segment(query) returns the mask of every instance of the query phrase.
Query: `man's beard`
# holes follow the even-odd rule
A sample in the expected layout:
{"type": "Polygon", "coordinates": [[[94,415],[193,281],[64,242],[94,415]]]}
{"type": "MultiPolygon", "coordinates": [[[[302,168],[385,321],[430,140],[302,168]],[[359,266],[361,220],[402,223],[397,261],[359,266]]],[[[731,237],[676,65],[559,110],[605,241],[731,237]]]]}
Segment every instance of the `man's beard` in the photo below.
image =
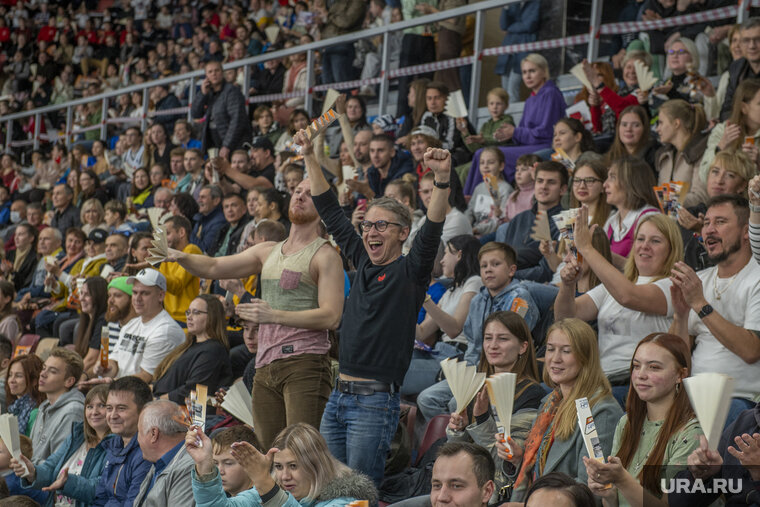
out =
{"type": "Polygon", "coordinates": [[[722,252],[714,256],[707,255],[710,261],[717,265],[718,264],[728,259],[728,257],[737,252],[741,249],[742,245],[741,238],[738,238],[736,242],[729,246],[728,249],[724,248],[722,252]]]}
{"type": "Polygon", "coordinates": [[[109,305],[107,309],[105,314],[105,318],[107,322],[120,322],[129,315],[131,303],[124,308],[120,309],[114,305],[109,305]]]}
{"type": "Polygon", "coordinates": [[[294,210],[293,208],[289,208],[288,213],[288,217],[291,223],[299,225],[309,223],[315,221],[319,216],[316,211],[310,212],[305,211],[301,210],[294,210]]]}

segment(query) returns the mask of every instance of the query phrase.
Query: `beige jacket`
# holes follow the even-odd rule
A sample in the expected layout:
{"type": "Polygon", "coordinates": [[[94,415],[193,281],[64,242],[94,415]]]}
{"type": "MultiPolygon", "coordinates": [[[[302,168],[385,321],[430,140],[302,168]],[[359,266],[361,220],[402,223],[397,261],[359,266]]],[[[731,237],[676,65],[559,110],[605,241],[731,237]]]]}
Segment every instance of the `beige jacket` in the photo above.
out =
{"type": "Polygon", "coordinates": [[[655,163],[658,176],[658,183],[662,184],[671,181],[682,181],[688,183],[690,187],[683,203],[684,207],[691,207],[701,203],[705,203],[708,199],[706,184],[700,176],[700,165],[709,136],[702,134],[697,134],[687,145],[683,151],[678,153],[673,145],[667,144],[661,147],[655,155],[655,163]]]}

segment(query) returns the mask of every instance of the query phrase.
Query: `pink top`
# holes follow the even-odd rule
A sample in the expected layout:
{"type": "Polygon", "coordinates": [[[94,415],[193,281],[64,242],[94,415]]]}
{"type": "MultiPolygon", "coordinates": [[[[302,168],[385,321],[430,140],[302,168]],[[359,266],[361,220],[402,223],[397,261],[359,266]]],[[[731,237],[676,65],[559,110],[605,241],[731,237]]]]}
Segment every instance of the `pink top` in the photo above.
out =
{"type": "Polygon", "coordinates": [[[632,224],[624,233],[622,229],[616,232],[614,223],[617,219],[617,212],[614,212],[608,219],[606,226],[606,231],[607,235],[610,240],[610,251],[623,257],[627,257],[631,250],[634,239],[635,232],[639,221],[644,215],[651,213],[658,213],[659,209],[651,207],[646,207],[630,213],[636,217],[632,224]],[[622,234],[622,237],[617,236],[622,234]]]}
{"type": "Polygon", "coordinates": [[[513,195],[518,191],[516,190],[509,196],[506,202],[506,208],[503,222],[508,222],[518,214],[531,208],[533,203],[534,189],[534,182],[532,182],[523,186],[519,187],[519,193],[516,199],[513,199],[513,195]]]}

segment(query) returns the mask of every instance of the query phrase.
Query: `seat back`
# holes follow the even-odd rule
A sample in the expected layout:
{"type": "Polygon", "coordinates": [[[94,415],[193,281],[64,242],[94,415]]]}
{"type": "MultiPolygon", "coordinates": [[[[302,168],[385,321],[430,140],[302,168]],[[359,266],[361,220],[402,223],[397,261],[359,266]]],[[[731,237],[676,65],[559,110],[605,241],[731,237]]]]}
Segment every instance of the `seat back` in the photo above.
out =
{"type": "Polygon", "coordinates": [[[418,465],[421,459],[424,455],[437,440],[446,436],[446,428],[448,425],[450,418],[450,414],[439,414],[428,422],[423,438],[418,450],[417,456],[415,462],[415,466],[418,465]]]}

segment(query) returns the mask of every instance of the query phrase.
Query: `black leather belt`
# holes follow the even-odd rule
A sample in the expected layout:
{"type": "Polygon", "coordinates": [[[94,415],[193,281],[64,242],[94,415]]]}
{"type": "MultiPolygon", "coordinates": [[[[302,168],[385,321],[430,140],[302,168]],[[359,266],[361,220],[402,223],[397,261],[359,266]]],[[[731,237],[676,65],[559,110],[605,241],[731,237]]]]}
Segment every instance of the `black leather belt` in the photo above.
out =
{"type": "Polygon", "coordinates": [[[338,379],[336,387],[339,392],[346,394],[362,395],[367,396],[380,392],[393,394],[399,391],[396,385],[375,381],[346,381],[338,379]]]}

